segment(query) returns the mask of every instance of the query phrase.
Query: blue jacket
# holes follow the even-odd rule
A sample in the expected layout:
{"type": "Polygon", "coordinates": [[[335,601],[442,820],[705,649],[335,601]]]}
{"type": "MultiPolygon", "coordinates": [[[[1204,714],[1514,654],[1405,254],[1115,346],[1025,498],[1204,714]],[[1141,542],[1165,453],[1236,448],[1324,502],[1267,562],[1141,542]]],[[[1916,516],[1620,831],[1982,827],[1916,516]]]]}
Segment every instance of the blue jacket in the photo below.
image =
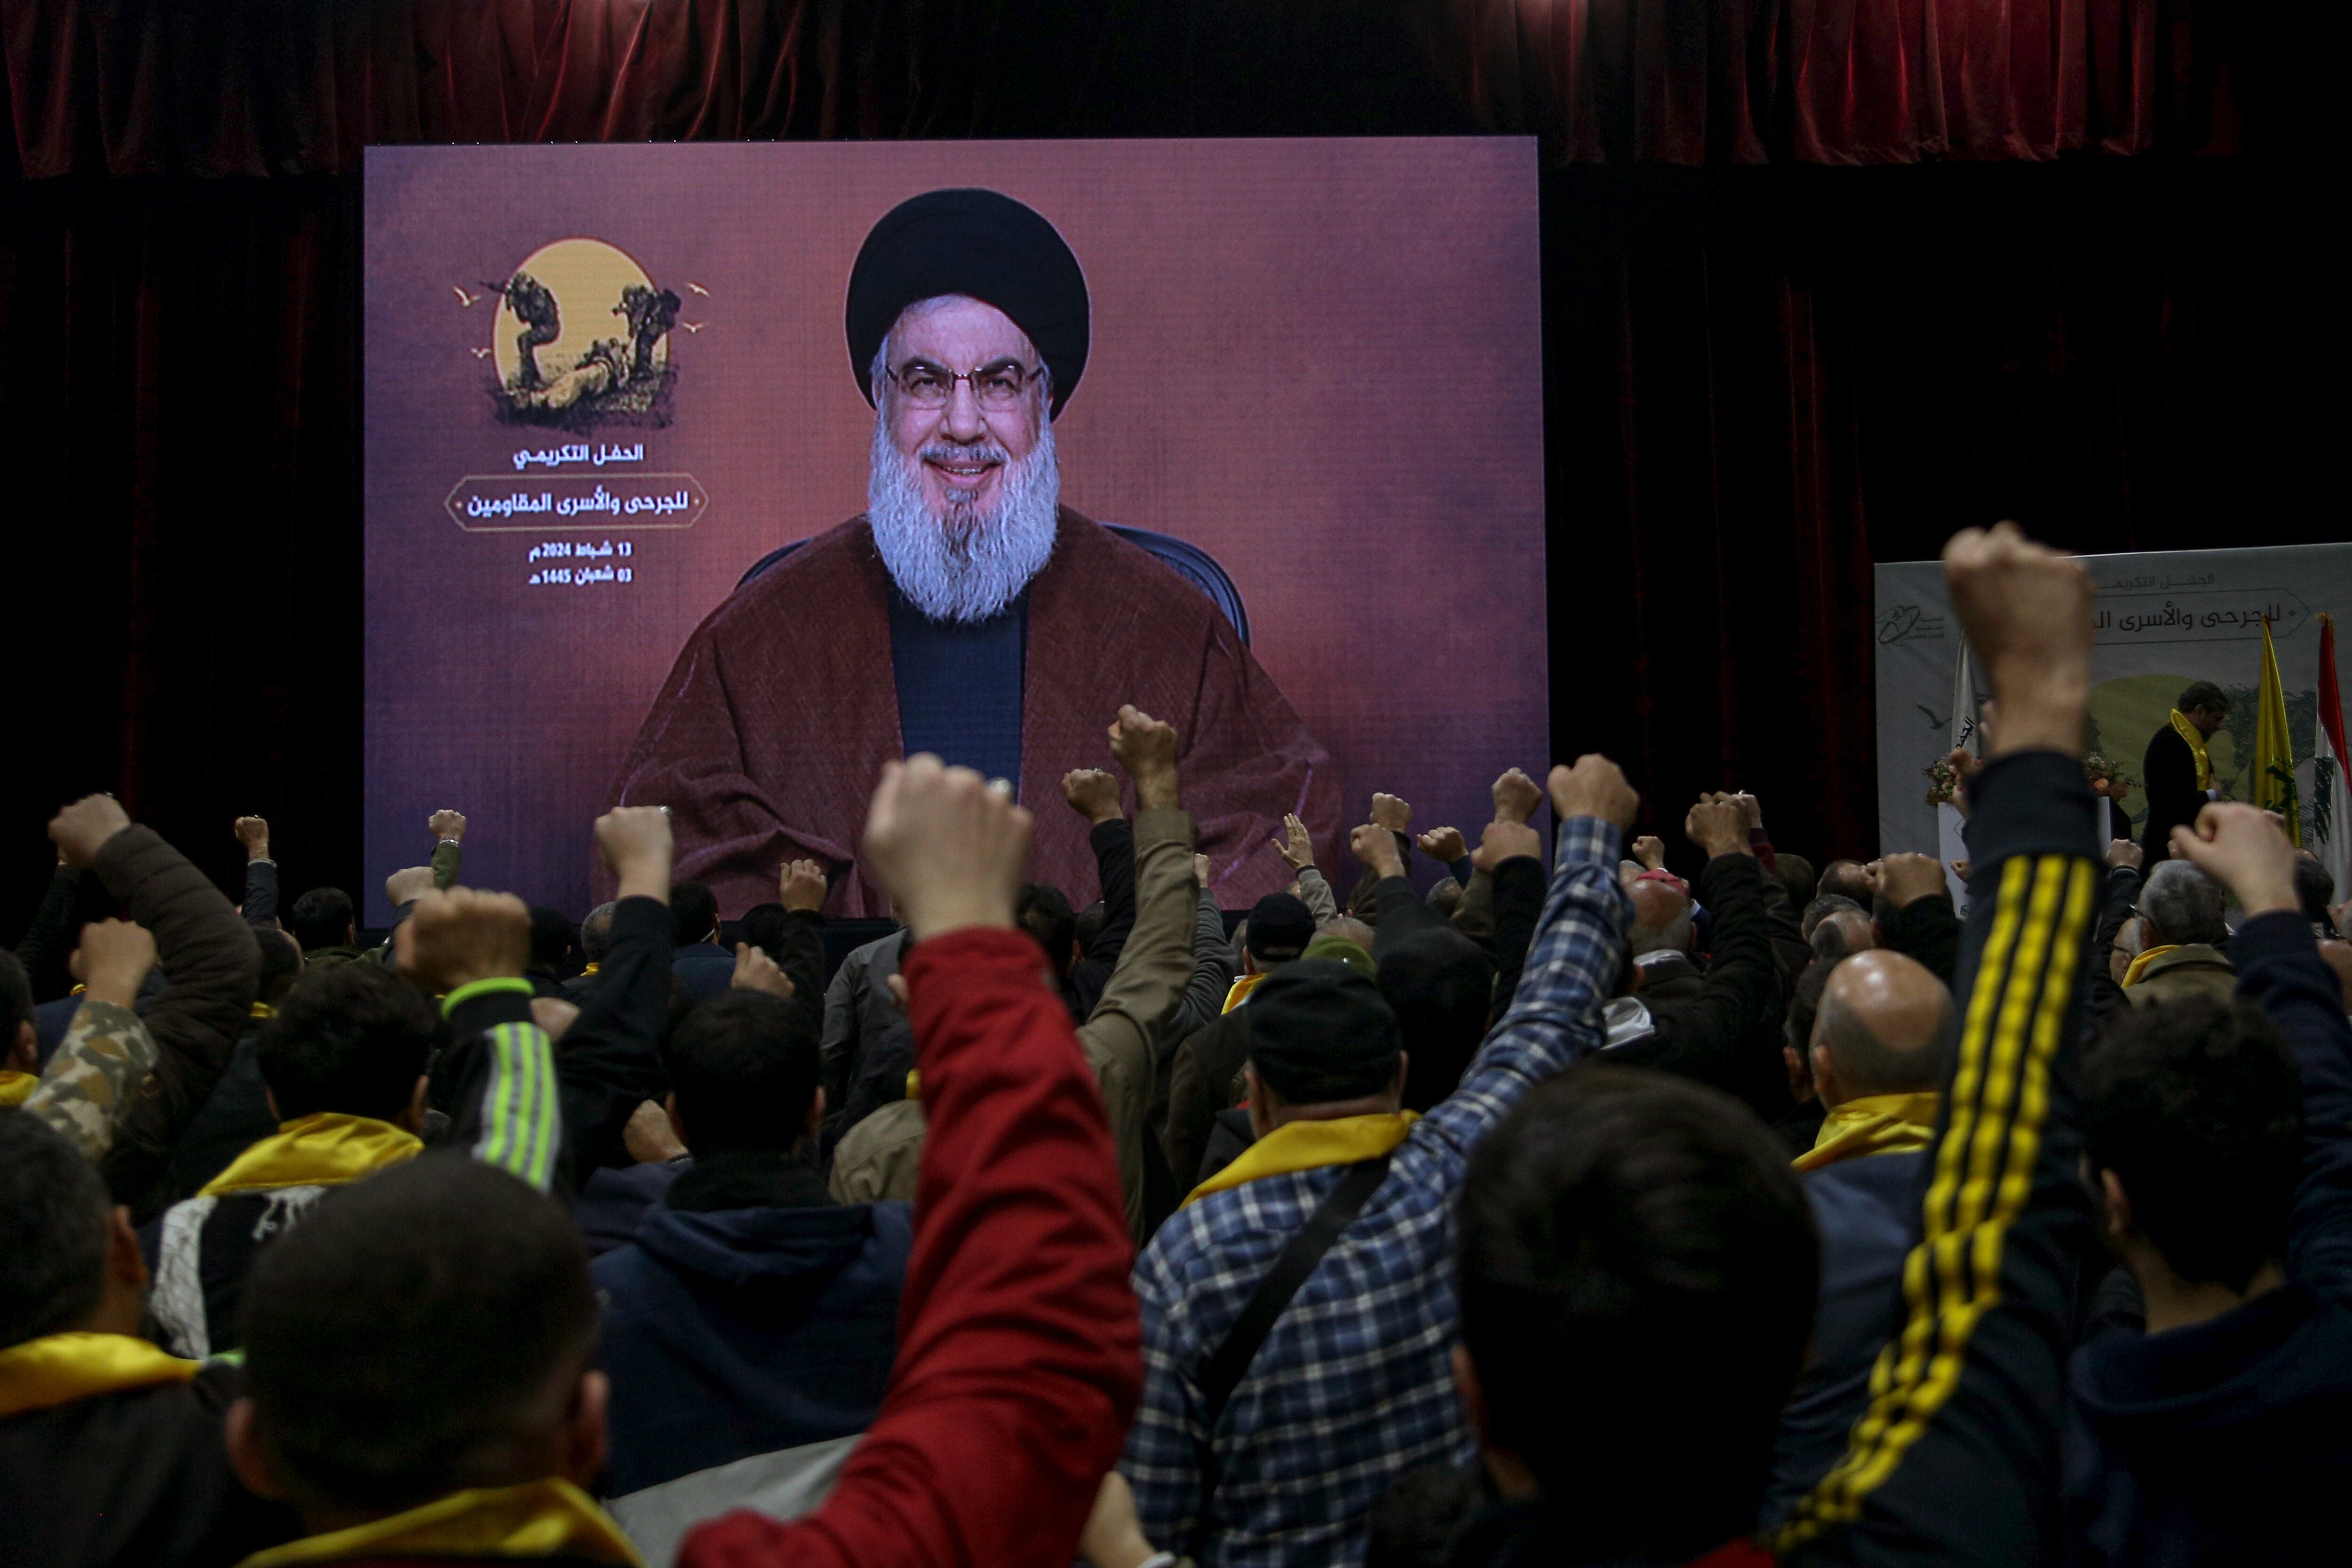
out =
{"type": "Polygon", "coordinates": [[[849,1447],[877,1414],[895,1354],[897,1312],[913,1232],[907,1204],[830,1204],[815,1173],[800,1164],[770,1194],[782,1202],[702,1210],[701,1203],[745,1195],[744,1164],[784,1157],[723,1153],[698,1160],[644,1216],[635,1242],[595,1259],[592,1269],[607,1300],[599,1358],[612,1383],[605,1486],[614,1513],[652,1561],[667,1561],[664,1543],[693,1521],[743,1505],[787,1517],[819,1501],[849,1447]]]}
{"type": "Polygon", "coordinates": [[[731,986],[736,959],[732,951],[714,942],[702,942],[677,948],[671,964],[680,988],[698,1001],[723,992],[731,986]]]}

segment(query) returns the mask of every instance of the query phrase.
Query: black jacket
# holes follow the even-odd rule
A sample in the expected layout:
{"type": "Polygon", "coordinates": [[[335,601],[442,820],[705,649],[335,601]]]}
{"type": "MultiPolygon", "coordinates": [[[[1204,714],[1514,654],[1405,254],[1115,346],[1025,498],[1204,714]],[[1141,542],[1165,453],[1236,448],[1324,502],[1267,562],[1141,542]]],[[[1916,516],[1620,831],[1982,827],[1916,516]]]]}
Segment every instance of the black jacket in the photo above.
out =
{"type": "Polygon", "coordinates": [[[2169,833],[2174,826],[2193,824],[2208,796],[2198,785],[2194,754],[2186,740],[2168,722],[2153,736],[2144,755],[2142,787],[2147,808],[2142,840],[2144,871],[2169,858],[2169,833]]]}
{"type": "Polygon", "coordinates": [[[1610,1050],[1603,1060],[1670,1072],[1717,1087],[1748,1103],[1769,1125],[1791,1113],[1778,1028],[1787,989],[1764,903],[1760,864],[1750,856],[1735,853],[1712,858],[1702,874],[1698,896],[1715,916],[1713,962],[1703,974],[1686,961],[1662,963],[1639,994],[1653,1020],[1653,1034],[1610,1050]]]}
{"type": "Polygon", "coordinates": [[[226,1568],[247,1555],[303,1533],[290,1510],[257,1500],[244,1490],[230,1469],[222,1434],[224,1415],[240,1391],[240,1373],[231,1366],[213,1363],[190,1380],[105,1393],[0,1419],[0,1568],[226,1568]]]}

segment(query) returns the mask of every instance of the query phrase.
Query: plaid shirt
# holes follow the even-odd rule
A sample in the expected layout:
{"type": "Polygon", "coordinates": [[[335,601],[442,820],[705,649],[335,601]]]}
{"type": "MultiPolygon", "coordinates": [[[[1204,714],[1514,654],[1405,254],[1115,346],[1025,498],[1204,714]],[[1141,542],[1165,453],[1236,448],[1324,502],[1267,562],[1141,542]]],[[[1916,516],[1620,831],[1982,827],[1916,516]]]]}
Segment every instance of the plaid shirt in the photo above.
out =
{"type": "MultiPolygon", "coordinates": [[[[1476,1444],[1461,1410],[1448,1359],[1458,1332],[1454,1284],[1455,1204],[1474,1147],[1529,1089],[1601,1047],[1599,1005],[1615,979],[1631,909],[1616,880],[1621,836],[1612,824],[1577,817],[1560,830],[1559,864],[1514,1001],[1451,1097],[1418,1122],[1393,1154],[1388,1176],[1279,1318],[1228,1402],[1213,1435],[1221,1473],[1202,1566],[1360,1564],[1366,1549],[1365,1512],[1392,1478],[1419,1464],[1472,1459],[1476,1444]]],[[[1133,1486],[1146,1538],[1166,1550],[1186,1550],[1201,1507],[1202,1373],[1280,1251],[1340,1179],[1340,1166],[1261,1177],[1189,1205],[1160,1230],[1133,1269],[1144,1324],[1146,1386],[1121,1467],[1133,1486]]]]}

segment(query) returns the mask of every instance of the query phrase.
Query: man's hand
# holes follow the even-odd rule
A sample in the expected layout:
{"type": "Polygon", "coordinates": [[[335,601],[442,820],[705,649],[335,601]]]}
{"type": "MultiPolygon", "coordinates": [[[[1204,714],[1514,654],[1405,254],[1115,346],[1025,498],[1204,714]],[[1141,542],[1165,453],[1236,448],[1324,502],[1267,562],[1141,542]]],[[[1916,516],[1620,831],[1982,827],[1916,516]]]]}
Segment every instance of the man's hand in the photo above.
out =
{"type": "Polygon", "coordinates": [[[2174,826],[2170,840],[2173,856],[2188,860],[2228,889],[2248,918],[2279,910],[2300,910],[2301,903],[2294,885],[2294,851],[2271,814],[2244,804],[2208,803],[2201,808],[2194,826],[2174,826]]]}
{"type": "Polygon", "coordinates": [[[736,945],[736,961],[730,987],[766,992],[788,999],[796,994],[793,984],[764,950],[751,944],[739,942],[736,945]]]}
{"type": "Polygon", "coordinates": [[[1159,721],[1131,705],[1123,705],[1108,732],[1113,755],[1136,784],[1139,810],[1171,810],[1181,806],[1177,766],[1179,738],[1172,725],[1159,721]]]}
{"type": "Polygon", "coordinates": [[[1528,774],[1516,766],[1508,769],[1496,779],[1491,787],[1496,821],[1527,824],[1542,802],[1543,793],[1528,774]]]}
{"type": "Polygon", "coordinates": [[[79,946],[68,963],[71,974],[83,984],[86,997],[129,1008],[133,1006],[143,982],[158,960],[154,939],[145,928],[125,921],[111,919],[85,925],[79,946]]]}
{"type": "Polygon", "coordinates": [[[247,851],[249,862],[266,860],[270,858],[269,831],[266,820],[258,816],[246,816],[235,819],[234,829],[236,836],[247,851]]]}
{"type": "Polygon", "coordinates": [[[1685,835],[1711,858],[1727,854],[1752,854],[1741,809],[1733,796],[1717,792],[1703,795],[1685,816],[1685,835]]]}
{"type": "Polygon", "coordinates": [[[1312,867],[1315,862],[1311,836],[1302,819],[1293,813],[1285,816],[1286,837],[1273,838],[1272,843],[1287,864],[1295,870],[1302,870],[1312,867]]]}
{"type": "Polygon", "coordinates": [[[467,826],[467,819],[463,814],[453,809],[445,808],[433,813],[428,821],[428,829],[440,841],[461,842],[467,826]]]}
{"type": "Polygon", "coordinates": [[[688,1152],[664,1107],[657,1101],[646,1100],[633,1112],[624,1130],[624,1147],[637,1163],[660,1163],[683,1155],[688,1152]]]}
{"type": "Polygon", "coordinates": [[[411,915],[395,930],[394,949],[395,966],[436,994],[445,994],[480,979],[521,976],[530,956],[530,915],[527,908],[517,896],[458,888],[445,891],[428,888],[417,896],[411,915]]]}
{"type": "Polygon", "coordinates": [[[1541,865],[1544,847],[1541,835],[1524,821],[1499,818],[1486,826],[1479,847],[1472,855],[1474,869],[1491,872],[1507,860],[1522,857],[1534,858],[1541,865]]]}
{"type": "Polygon", "coordinates": [[[2144,864],[2144,851],[2141,846],[2127,838],[2111,839],[2106,857],[2106,865],[2111,869],[2127,868],[2138,870],[2144,864]]]}
{"type": "Polygon", "coordinates": [[[1631,856],[1644,870],[1656,870],[1664,868],[1665,850],[1662,839],[1655,836],[1646,835],[1634,839],[1631,847],[1631,856]]]}
{"type": "Polygon", "coordinates": [[[1376,823],[1368,823],[1356,827],[1350,832],[1349,849],[1356,858],[1383,879],[1404,875],[1404,870],[1393,835],[1388,828],[1376,823]]]}
{"type": "Polygon", "coordinates": [[[1213,875],[1213,864],[1210,857],[1196,853],[1192,858],[1193,871],[1197,888],[1206,889],[1210,885],[1213,875]]]}
{"type": "Polygon", "coordinates": [[[1458,828],[1444,826],[1421,834],[1416,841],[1423,854],[1442,864],[1450,866],[1468,853],[1466,839],[1458,828]]]}
{"type": "Polygon", "coordinates": [[[878,879],[903,915],[918,943],[967,926],[1010,928],[1018,886],[1027,864],[1033,828],[1031,814],[989,788],[980,775],[968,768],[944,767],[934,754],[921,753],[905,762],[887,763],[870,805],[862,847],[878,879]]]}
{"type": "Polygon", "coordinates": [[[1391,832],[1404,833],[1409,831],[1412,812],[1412,807],[1400,797],[1377,792],[1372,798],[1370,820],[1372,825],[1391,832]]]}
{"type": "Polygon", "coordinates": [[[386,878],[385,889],[388,901],[396,909],[413,901],[424,892],[433,890],[436,886],[435,874],[431,867],[405,867],[386,878]]]}
{"type": "Polygon", "coordinates": [[[1592,816],[1615,825],[1622,833],[1629,831],[1641,801],[1616,763],[1600,753],[1587,753],[1573,765],[1555,765],[1549,777],[1549,794],[1556,816],[1563,823],[1579,816],[1592,816]]]}
{"type": "Polygon", "coordinates": [[[1760,800],[1750,793],[1738,792],[1726,796],[1739,806],[1743,826],[1752,833],[1762,826],[1762,816],[1760,800]]]}
{"type": "Polygon", "coordinates": [[[596,844],[617,881],[616,898],[650,897],[667,905],[671,883],[674,844],[670,818],[666,807],[655,806],[623,806],[601,816],[593,826],[596,844]]]}
{"type": "Polygon", "coordinates": [[[784,868],[780,879],[780,900],[788,911],[820,911],[829,892],[824,867],[817,860],[803,858],[792,861],[784,868]]]}
{"type": "Polygon", "coordinates": [[[1971,861],[1966,858],[1959,858],[1950,862],[1951,868],[1965,886],[1969,881],[1970,874],[1971,861]]]}
{"type": "Polygon", "coordinates": [[[1061,781],[1066,799],[1071,807],[1095,825],[1122,819],[1124,816],[1118,784],[1106,771],[1080,768],[1066,773],[1061,781]]]}
{"type": "Polygon", "coordinates": [[[2083,755],[2092,643],[2092,588],[2079,562],[2026,540],[2015,524],[2004,521],[1989,531],[1964,530],[1947,543],[1943,557],[1948,588],[1969,643],[1989,670],[2000,707],[1990,755],[2000,756],[2029,750],[2054,750],[2077,758],[2083,755]]]}
{"type": "Polygon", "coordinates": [[[48,826],[48,836],[58,844],[62,862],[79,869],[89,869],[107,840],[131,826],[130,818],[119,802],[111,795],[93,794],[62,808],[48,826]]]}
{"type": "Polygon", "coordinates": [[[1886,856],[1880,863],[1876,882],[1877,890],[1894,909],[1902,910],[1919,899],[1948,893],[1943,868],[1935,857],[1922,854],[1906,853],[1886,856]]]}

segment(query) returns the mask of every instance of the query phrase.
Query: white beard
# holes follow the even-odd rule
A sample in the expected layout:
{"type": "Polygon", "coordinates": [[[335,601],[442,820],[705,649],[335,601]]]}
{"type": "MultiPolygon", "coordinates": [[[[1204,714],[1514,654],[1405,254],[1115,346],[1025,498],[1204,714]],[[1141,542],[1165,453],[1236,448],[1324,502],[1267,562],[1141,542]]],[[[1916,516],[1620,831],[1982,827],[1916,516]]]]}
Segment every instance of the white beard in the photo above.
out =
{"type": "MultiPolygon", "coordinates": [[[[1051,426],[1042,424],[1035,447],[1019,461],[1003,461],[994,503],[985,509],[956,502],[935,513],[924,494],[920,454],[911,458],[898,450],[882,416],[877,418],[871,455],[867,515],[877,551],[899,590],[925,615],[937,621],[971,622],[990,617],[1009,606],[1046,563],[1054,548],[1057,527],[1059,478],[1051,426]]],[[[925,447],[938,457],[1004,457],[1003,449],[991,441],[971,447],[935,442],[925,447]]]]}

